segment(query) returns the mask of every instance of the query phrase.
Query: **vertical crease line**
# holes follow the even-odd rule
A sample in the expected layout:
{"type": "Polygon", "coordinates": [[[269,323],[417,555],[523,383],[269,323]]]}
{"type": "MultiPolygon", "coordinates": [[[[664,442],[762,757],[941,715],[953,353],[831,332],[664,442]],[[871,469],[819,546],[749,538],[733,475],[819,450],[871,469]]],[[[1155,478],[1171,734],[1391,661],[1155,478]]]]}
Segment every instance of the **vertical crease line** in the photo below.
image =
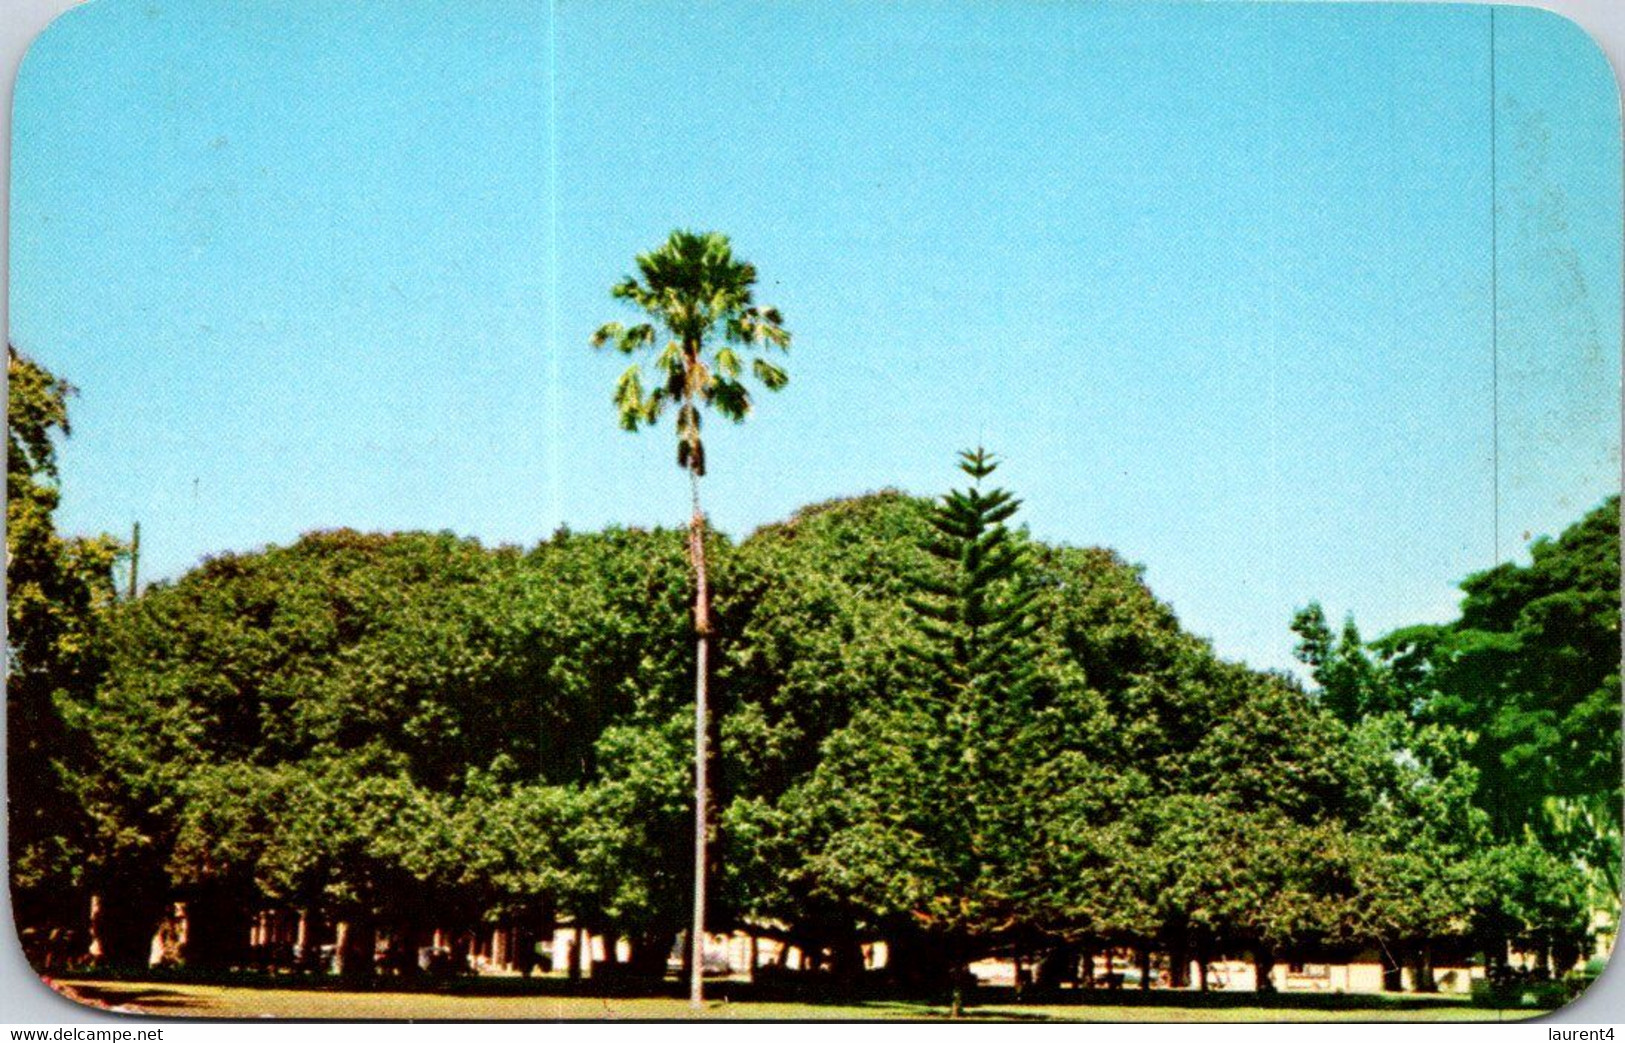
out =
{"type": "Polygon", "coordinates": [[[548,491],[550,522],[555,529],[564,523],[560,493],[560,439],[561,375],[559,325],[558,170],[557,39],[558,0],[548,0],[548,145],[549,283],[548,321],[549,335],[549,380],[546,398],[548,491]]]}
{"type": "Polygon", "coordinates": [[[1493,566],[1500,563],[1500,527],[1499,360],[1498,329],[1499,323],[1498,282],[1498,229],[1497,110],[1495,8],[1493,4],[1489,8],[1489,105],[1490,133],[1491,315],[1492,410],[1492,482],[1493,566]]]}
{"type": "Polygon", "coordinates": [[[1269,210],[1270,270],[1269,290],[1268,397],[1269,486],[1268,490],[1270,577],[1271,604],[1280,605],[1281,572],[1279,462],[1279,311],[1280,259],[1279,202],[1280,194],[1279,153],[1279,67],[1277,34],[1272,27],[1268,35],[1269,70],[1267,81],[1268,113],[1268,162],[1271,203],[1269,210]]]}

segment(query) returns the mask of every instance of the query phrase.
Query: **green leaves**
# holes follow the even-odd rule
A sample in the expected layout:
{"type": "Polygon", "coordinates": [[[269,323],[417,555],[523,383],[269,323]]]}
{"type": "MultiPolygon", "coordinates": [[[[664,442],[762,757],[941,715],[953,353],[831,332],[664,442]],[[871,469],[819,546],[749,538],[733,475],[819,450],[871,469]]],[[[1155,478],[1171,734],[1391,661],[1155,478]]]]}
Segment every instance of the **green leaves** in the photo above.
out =
{"type": "MultiPolygon", "coordinates": [[[[589,341],[597,349],[609,344],[629,356],[654,345],[657,328],[667,332],[671,338],[654,360],[657,389],[645,393],[641,365],[636,363],[617,380],[613,399],[622,428],[631,431],[656,423],[668,401],[681,403],[677,426],[679,467],[703,476],[705,457],[697,409],[701,404],[736,422],[744,421],[753,404],[743,381],[743,358],[734,348],[787,350],[791,339],[776,308],[755,305],[751,292],[757,277],[754,267],[734,258],[728,238],[716,232],[699,234],[678,229],[659,249],[637,256],[638,275],[627,277],[613,287],[610,295],[641,310],[651,321],[632,326],[613,321],[598,328],[589,341]]],[[[785,370],[761,358],[754,358],[750,372],[770,391],[780,390],[789,381],[785,370]]]]}
{"type": "Polygon", "coordinates": [[[1024,550],[1003,524],[1018,511],[1021,502],[1001,488],[984,492],[979,483],[994,472],[998,464],[980,448],[962,454],[962,469],[975,480],[971,489],[947,493],[927,520],[942,537],[925,543],[925,550],[940,563],[937,576],[923,580],[908,603],[922,617],[922,625],[935,647],[922,650],[922,655],[935,665],[947,667],[942,681],[951,689],[973,686],[1015,703],[1024,702],[1031,679],[1022,645],[1037,629],[1029,610],[1038,591],[1022,574],[1025,562],[1024,550]]]}
{"type": "Polygon", "coordinates": [[[10,864],[19,927],[31,929],[58,916],[74,898],[73,886],[84,877],[86,836],[93,824],[75,795],[84,742],[69,720],[91,697],[103,669],[102,621],[115,599],[114,570],[124,550],[112,537],[65,537],[58,533],[53,516],[60,500],[55,439],[69,435],[68,402],[76,389],[8,345],[6,556],[6,663],[10,864]]]}
{"type": "Polygon", "coordinates": [[[587,536],[562,534],[526,555],[441,535],[374,536],[345,531],[313,534],[291,547],[220,559],[120,610],[112,630],[112,668],[92,711],[78,714],[98,753],[78,797],[91,810],[101,865],[126,865],[152,851],[174,885],[236,887],[244,902],[312,903],[385,917],[431,903],[453,916],[549,908],[586,886],[563,838],[580,830],[592,807],[581,787],[601,776],[595,753],[605,729],[640,712],[665,713],[685,703],[680,677],[689,669],[683,540],[679,534],[614,530],[587,536]]]}
{"type": "Polygon", "coordinates": [[[654,343],[655,331],[653,326],[645,323],[623,328],[620,323],[610,323],[600,329],[594,338],[594,347],[601,346],[607,340],[612,340],[616,349],[623,354],[631,354],[641,348],[650,346],[654,343]]]}
{"type": "Polygon", "coordinates": [[[1018,576],[1025,561],[1002,526],[1017,502],[1001,491],[985,494],[978,488],[949,495],[920,519],[941,536],[917,540],[932,561],[899,591],[914,614],[917,638],[902,646],[921,668],[914,683],[890,694],[888,702],[864,706],[824,742],[818,767],[784,800],[808,841],[808,855],[794,875],[812,895],[834,904],[866,910],[874,923],[900,917],[925,930],[961,962],[1020,918],[1017,894],[1032,858],[1031,806],[1020,800],[1022,787],[1045,756],[1032,742],[1028,695],[1035,671],[1025,653],[1036,626],[1026,615],[1034,593],[1018,576]]]}
{"type": "Polygon", "coordinates": [[[651,424],[657,420],[663,400],[659,395],[646,396],[642,384],[641,367],[635,364],[623,372],[616,384],[614,398],[621,426],[624,430],[635,431],[642,426],[651,424]]]}
{"type": "Polygon", "coordinates": [[[754,374],[770,392],[782,389],[788,382],[788,375],[782,368],[765,359],[757,358],[752,361],[752,369],[754,374]]]}
{"type": "MultiPolygon", "coordinates": [[[[989,484],[997,462],[974,452],[962,459],[972,483],[931,503],[891,492],[811,506],[735,545],[712,533],[717,735],[714,923],[747,923],[831,952],[874,937],[959,962],[1007,945],[1142,944],[1178,951],[1507,939],[1554,948],[1578,944],[1617,864],[1617,808],[1606,789],[1566,775],[1611,754],[1587,729],[1617,731],[1617,669],[1598,658],[1617,641],[1597,533],[1547,544],[1529,570],[1500,569],[1468,595],[1479,623],[1409,628],[1368,649],[1351,623],[1336,632],[1313,605],[1294,621],[1316,688],[1221,661],[1146,589],[1140,571],[1105,549],[1044,546],[1011,526],[1021,502],[989,484]],[[1511,834],[1483,794],[1527,784],[1511,834]]],[[[207,893],[244,908],[269,903],[400,923],[558,917],[636,938],[658,966],[688,911],[692,669],[689,565],[683,532],[613,529],[557,535],[525,553],[434,534],[311,533],[293,546],[219,558],[116,609],[88,647],[108,665],[101,684],[53,693],[63,735],[88,745],[60,795],[84,825],[18,864],[29,880],[67,879],[207,893]]]]}
{"type": "Polygon", "coordinates": [[[1535,542],[1528,567],[1506,564],[1464,580],[1461,620],[1417,638],[1407,634],[1390,636],[1388,646],[1417,657],[1422,718],[1454,726],[1470,737],[1466,757],[1479,773],[1478,804],[1489,812],[1496,836],[1510,843],[1532,836],[1590,878],[1590,904],[1618,920],[1621,776],[1619,583],[1619,500],[1615,496],[1555,539],[1535,542]]]}
{"type": "Polygon", "coordinates": [[[1535,541],[1530,565],[1503,564],[1463,581],[1462,617],[1452,624],[1404,627],[1366,648],[1351,619],[1336,639],[1317,604],[1295,617],[1299,657],[1312,668],[1319,700],[1350,726],[1365,756],[1375,810],[1367,826],[1380,834],[1365,841],[1362,880],[1374,898],[1366,909],[1386,930],[1419,936],[1461,930],[1470,919],[1479,934],[1573,944],[1587,932],[1587,921],[1562,904],[1544,907],[1530,895],[1543,887],[1567,894],[1562,871],[1587,877],[1590,907],[1613,919],[1618,911],[1620,838],[1619,599],[1618,498],[1601,505],[1555,540],[1535,541]],[[1378,747],[1369,747],[1376,733],[1387,736],[1378,747]],[[1476,867],[1464,877],[1459,865],[1476,867]]]}
{"type": "MultiPolygon", "coordinates": [[[[1465,580],[1461,621],[1426,634],[1423,716],[1454,725],[1475,737],[1470,756],[1481,772],[1482,804],[1497,809],[1497,832],[1508,837],[1527,825],[1541,828],[1544,796],[1584,799],[1590,793],[1605,794],[1617,804],[1620,788],[1618,498],[1593,511],[1555,541],[1536,542],[1530,566],[1503,565],[1465,580]]],[[[1402,633],[1385,639],[1388,647],[1401,651],[1419,644],[1420,638],[1402,633]]]]}

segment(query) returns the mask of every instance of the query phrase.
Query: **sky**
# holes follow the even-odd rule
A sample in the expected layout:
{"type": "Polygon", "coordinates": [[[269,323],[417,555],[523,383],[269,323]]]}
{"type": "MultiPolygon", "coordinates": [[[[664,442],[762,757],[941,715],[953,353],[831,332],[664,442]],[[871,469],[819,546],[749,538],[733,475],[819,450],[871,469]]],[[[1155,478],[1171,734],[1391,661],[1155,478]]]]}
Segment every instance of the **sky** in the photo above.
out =
{"type": "Polygon", "coordinates": [[[669,430],[618,431],[609,392],[623,362],[587,347],[601,322],[630,318],[607,290],[674,227],[724,231],[760,273],[758,300],[779,306],[794,336],[785,391],[761,395],[747,424],[709,426],[705,502],[715,525],[739,538],[807,503],[889,487],[932,496],[957,483],[956,450],[983,443],[1005,460],[997,477],[1025,501],[1019,519],[1044,541],[1115,547],[1219,653],[1270,669],[1292,666],[1291,614],[1313,598],[1370,634],[1455,615],[1459,580],[1558,532],[1620,486],[1621,196],[1618,94],[1603,54],[1574,24],[1525,9],[1374,5],[934,3],[419,0],[100,0],[62,16],[31,49],[15,89],[12,200],[12,343],[79,387],[61,460],[65,532],[142,532],[142,578],[174,578],[210,554],[288,543],[310,529],[449,530],[490,543],[532,543],[558,528],[683,524],[688,496],[669,430]]]}

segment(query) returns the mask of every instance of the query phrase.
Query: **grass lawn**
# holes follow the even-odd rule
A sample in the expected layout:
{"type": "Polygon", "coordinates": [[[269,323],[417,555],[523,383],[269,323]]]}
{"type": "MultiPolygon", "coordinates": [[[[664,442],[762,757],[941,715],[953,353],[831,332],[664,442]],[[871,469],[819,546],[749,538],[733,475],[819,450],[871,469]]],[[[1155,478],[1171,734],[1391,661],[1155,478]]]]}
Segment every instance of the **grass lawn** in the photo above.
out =
{"type": "MultiPolygon", "coordinates": [[[[715,1000],[699,1015],[682,998],[662,996],[574,996],[546,990],[344,991],[323,986],[301,988],[81,979],[54,983],[69,998],[118,1011],[166,1017],[396,1020],[673,1020],[694,1018],[773,1021],[923,1019],[946,1018],[946,1007],[911,1000],[823,1003],[762,1000],[715,1000]]],[[[1135,1022],[1334,1021],[1490,1021],[1526,1019],[1544,1012],[1527,1009],[1507,1012],[1475,1008],[1456,998],[1318,997],[1282,998],[1267,1006],[1247,1003],[1243,997],[1181,996],[1162,992],[1135,1002],[1114,1002],[1099,994],[1084,994],[1084,1002],[1065,1004],[989,1003],[968,1008],[967,1017],[982,1020],[1135,1022]]]]}

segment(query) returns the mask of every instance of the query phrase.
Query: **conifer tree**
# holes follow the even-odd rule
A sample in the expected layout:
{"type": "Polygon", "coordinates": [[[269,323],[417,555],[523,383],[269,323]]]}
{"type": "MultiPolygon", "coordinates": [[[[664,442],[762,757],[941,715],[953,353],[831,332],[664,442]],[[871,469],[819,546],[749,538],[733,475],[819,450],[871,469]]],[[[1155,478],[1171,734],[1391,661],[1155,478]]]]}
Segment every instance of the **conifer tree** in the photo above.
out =
{"type": "Polygon", "coordinates": [[[1030,759],[1029,703],[1035,688],[1030,639],[1037,628],[1030,611],[1034,596],[1021,543],[1005,525],[1021,505],[1007,490],[982,487],[998,464],[984,449],[962,452],[961,469],[973,479],[970,488],[948,492],[927,516],[933,533],[924,548],[936,566],[917,578],[917,592],[905,598],[917,618],[920,641],[910,649],[926,674],[894,708],[860,713],[848,729],[826,748],[826,769],[808,791],[831,803],[843,824],[829,841],[822,868],[833,881],[921,928],[952,973],[952,1015],[961,1012],[969,964],[1020,919],[1019,868],[1030,863],[1028,816],[1017,794],[1030,759]]]}
{"type": "Polygon", "coordinates": [[[983,489],[982,483],[997,470],[997,460],[980,446],[961,453],[960,469],[972,479],[970,487],[945,494],[927,519],[937,534],[925,548],[943,567],[919,579],[921,594],[907,599],[929,644],[915,652],[937,670],[934,698],[944,744],[938,804],[959,819],[963,843],[949,847],[963,889],[940,904],[954,960],[951,1016],[960,1015],[974,940],[1009,918],[1004,891],[1011,881],[999,868],[1022,860],[1011,856],[1025,834],[1010,798],[1019,783],[1023,731],[1035,673],[1025,643],[1037,629],[1029,610],[1036,592],[1024,573],[1025,555],[1006,525],[1022,503],[1004,488],[983,489]]]}
{"type": "Polygon", "coordinates": [[[1021,501],[1003,488],[982,489],[982,482],[998,468],[997,459],[980,447],[961,453],[961,469],[973,479],[969,489],[949,491],[934,508],[928,520],[937,533],[925,549],[943,565],[937,574],[919,577],[920,595],[907,597],[908,604],[920,617],[920,627],[930,643],[915,654],[939,672],[936,697],[959,702],[997,697],[1007,704],[1029,697],[1033,672],[1030,663],[1016,653],[1022,642],[1037,630],[1029,611],[1036,591],[1020,574],[1025,556],[1004,523],[1020,509],[1021,501]]]}

